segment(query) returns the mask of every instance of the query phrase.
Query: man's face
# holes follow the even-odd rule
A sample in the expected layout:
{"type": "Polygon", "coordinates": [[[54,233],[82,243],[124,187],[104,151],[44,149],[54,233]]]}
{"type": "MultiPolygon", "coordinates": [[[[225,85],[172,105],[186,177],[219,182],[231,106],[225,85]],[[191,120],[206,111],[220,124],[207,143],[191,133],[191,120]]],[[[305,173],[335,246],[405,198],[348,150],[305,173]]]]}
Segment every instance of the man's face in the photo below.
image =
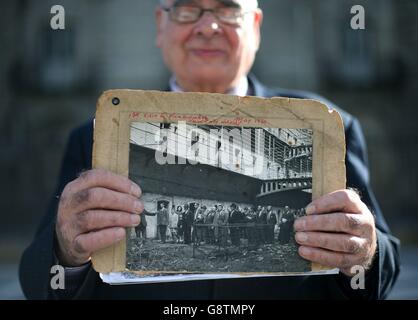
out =
{"type": "Polygon", "coordinates": [[[259,46],[260,36],[259,32],[262,19],[262,12],[256,8],[256,0],[189,0],[183,1],[165,0],[166,7],[170,7],[174,4],[188,6],[197,6],[209,9],[224,7],[230,5],[240,5],[243,12],[248,11],[252,12],[245,15],[241,23],[234,25],[221,22],[210,12],[205,12],[198,21],[191,23],[181,23],[171,20],[169,14],[158,7],[156,12],[157,24],[157,33],[156,44],[161,50],[165,62],[175,75],[180,86],[187,91],[208,91],[225,93],[229,89],[237,84],[240,78],[248,73],[252,65],[259,46]]]}

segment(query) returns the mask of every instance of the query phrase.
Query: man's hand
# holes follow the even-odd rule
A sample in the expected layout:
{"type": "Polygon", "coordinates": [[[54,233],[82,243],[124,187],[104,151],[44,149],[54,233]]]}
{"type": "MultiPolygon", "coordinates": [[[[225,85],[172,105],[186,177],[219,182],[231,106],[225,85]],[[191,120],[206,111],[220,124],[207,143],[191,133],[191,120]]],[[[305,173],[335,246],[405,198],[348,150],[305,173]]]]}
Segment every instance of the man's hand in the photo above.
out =
{"type": "Polygon", "coordinates": [[[299,254],[304,258],[313,262],[326,266],[339,268],[343,273],[349,276],[351,275],[350,268],[355,265],[359,265],[369,269],[372,262],[377,247],[376,232],[374,218],[370,211],[355,192],[350,190],[341,190],[323,196],[313,201],[306,209],[307,216],[302,217],[296,220],[294,226],[296,232],[295,237],[297,242],[301,245],[299,248],[299,254]]]}
{"type": "Polygon", "coordinates": [[[125,238],[125,227],[137,226],[140,222],[140,214],[144,209],[143,203],[138,200],[141,194],[141,188],[127,178],[104,170],[91,170],[83,173],[75,180],[67,184],[60,198],[57,215],[56,232],[58,243],[57,253],[60,263],[67,266],[79,266],[88,261],[93,252],[111,245],[125,238]]]}

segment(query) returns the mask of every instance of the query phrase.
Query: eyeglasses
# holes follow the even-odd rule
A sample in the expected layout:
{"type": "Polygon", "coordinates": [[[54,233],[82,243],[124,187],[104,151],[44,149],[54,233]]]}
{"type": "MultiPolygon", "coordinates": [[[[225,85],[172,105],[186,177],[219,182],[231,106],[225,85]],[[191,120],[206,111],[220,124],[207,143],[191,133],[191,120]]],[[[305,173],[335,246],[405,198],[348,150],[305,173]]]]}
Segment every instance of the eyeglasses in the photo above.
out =
{"type": "Polygon", "coordinates": [[[233,25],[237,25],[241,24],[245,14],[252,12],[250,11],[243,12],[241,8],[237,6],[231,6],[221,7],[210,9],[197,6],[187,5],[173,5],[175,6],[168,7],[162,6],[163,10],[169,13],[170,19],[179,23],[193,23],[197,21],[202,17],[205,12],[209,12],[213,14],[220,22],[227,24],[233,25]]]}

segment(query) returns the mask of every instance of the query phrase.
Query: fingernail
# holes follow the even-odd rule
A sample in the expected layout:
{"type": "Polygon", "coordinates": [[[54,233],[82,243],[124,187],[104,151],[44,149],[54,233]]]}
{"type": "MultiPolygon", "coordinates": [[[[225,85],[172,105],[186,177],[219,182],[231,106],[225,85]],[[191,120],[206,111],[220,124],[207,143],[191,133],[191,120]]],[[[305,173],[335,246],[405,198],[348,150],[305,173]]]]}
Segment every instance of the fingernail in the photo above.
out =
{"type": "Polygon", "coordinates": [[[118,241],[122,240],[125,236],[125,230],[122,228],[120,228],[116,230],[116,235],[117,241],[118,241]]]}
{"type": "Polygon", "coordinates": [[[304,219],[297,219],[294,224],[294,230],[297,231],[301,231],[305,229],[305,223],[304,219]]]}
{"type": "Polygon", "coordinates": [[[299,253],[303,256],[308,256],[310,254],[311,250],[307,247],[302,246],[300,247],[299,248],[299,253]]]}
{"type": "Polygon", "coordinates": [[[309,204],[306,208],[305,211],[307,215],[314,214],[316,210],[315,206],[313,204],[309,204]]]}
{"type": "Polygon", "coordinates": [[[307,234],[303,232],[297,232],[296,235],[296,240],[299,242],[306,242],[308,238],[307,234]]]}
{"type": "Polygon", "coordinates": [[[139,186],[137,184],[133,183],[131,185],[131,189],[130,194],[136,197],[139,197],[141,194],[141,190],[139,186]]]}
{"type": "Polygon", "coordinates": [[[137,213],[141,213],[143,210],[143,204],[139,201],[135,201],[134,207],[134,211],[137,213]]]}
{"type": "Polygon", "coordinates": [[[135,226],[139,225],[140,221],[140,216],[135,214],[131,215],[131,219],[130,217],[132,225],[135,226]]]}

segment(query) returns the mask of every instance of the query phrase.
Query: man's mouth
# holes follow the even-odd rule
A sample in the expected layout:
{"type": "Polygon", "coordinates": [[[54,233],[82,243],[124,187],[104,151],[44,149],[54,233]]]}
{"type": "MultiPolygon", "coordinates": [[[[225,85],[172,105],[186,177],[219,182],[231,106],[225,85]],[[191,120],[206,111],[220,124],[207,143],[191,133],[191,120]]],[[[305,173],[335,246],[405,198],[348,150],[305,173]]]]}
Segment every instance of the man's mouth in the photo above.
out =
{"type": "Polygon", "coordinates": [[[213,49],[199,48],[195,48],[197,49],[191,49],[190,51],[195,55],[202,58],[214,58],[219,57],[224,55],[225,53],[223,50],[213,49]]]}

